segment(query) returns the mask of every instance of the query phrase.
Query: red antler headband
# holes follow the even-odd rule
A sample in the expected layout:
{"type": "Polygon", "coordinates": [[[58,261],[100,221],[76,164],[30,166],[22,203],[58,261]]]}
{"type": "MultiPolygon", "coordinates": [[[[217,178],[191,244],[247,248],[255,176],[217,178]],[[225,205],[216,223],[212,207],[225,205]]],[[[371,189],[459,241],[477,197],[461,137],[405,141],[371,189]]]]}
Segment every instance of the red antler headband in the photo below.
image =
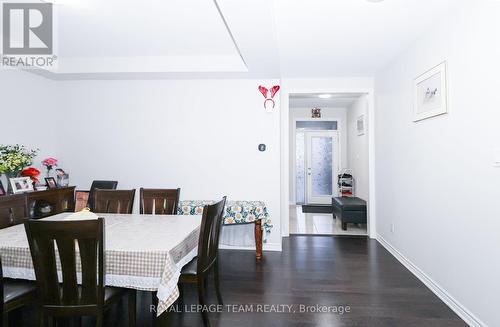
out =
{"type": "Polygon", "coordinates": [[[259,86],[259,90],[266,99],[267,99],[268,91],[268,89],[262,86],[259,86]]]}
{"type": "Polygon", "coordinates": [[[275,106],[275,102],[273,99],[276,94],[280,89],[280,87],[279,85],[275,85],[270,89],[271,93],[271,98],[268,98],[268,94],[269,90],[265,87],[263,86],[259,86],[258,88],[261,93],[264,97],[266,99],[264,103],[264,107],[267,108],[266,106],[268,101],[270,101],[272,104],[272,108],[276,107],[275,106]]]}
{"type": "Polygon", "coordinates": [[[271,89],[271,98],[274,98],[275,94],[280,90],[280,86],[278,85],[274,86],[271,89]]]}

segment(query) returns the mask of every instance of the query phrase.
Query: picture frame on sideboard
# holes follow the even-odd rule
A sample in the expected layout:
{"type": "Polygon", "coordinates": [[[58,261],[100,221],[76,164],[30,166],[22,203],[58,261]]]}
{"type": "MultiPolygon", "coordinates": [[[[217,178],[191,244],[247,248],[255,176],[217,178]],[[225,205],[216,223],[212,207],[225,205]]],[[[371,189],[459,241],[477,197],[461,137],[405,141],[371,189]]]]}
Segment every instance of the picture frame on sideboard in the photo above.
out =
{"type": "Polygon", "coordinates": [[[26,192],[30,192],[34,191],[33,183],[30,177],[18,177],[14,178],[10,178],[9,181],[11,185],[13,193],[13,194],[17,194],[26,192]]]}
{"type": "Polygon", "coordinates": [[[49,178],[45,178],[45,181],[48,189],[57,189],[58,187],[57,183],[54,177],[47,177],[49,178]]]}

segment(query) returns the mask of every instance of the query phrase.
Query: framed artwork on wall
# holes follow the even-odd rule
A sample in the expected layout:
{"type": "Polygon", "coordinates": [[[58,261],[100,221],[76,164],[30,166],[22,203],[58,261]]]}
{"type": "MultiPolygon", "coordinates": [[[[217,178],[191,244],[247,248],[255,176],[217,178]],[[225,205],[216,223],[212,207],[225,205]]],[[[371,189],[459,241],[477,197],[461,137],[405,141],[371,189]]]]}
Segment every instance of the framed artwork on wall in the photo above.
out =
{"type": "Polygon", "coordinates": [[[30,177],[20,177],[16,178],[10,178],[9,182],[10,182],[14,195],[15,194],[26,192],[34,191],[33,183],[30,177]]]}
{"type": "Polygon", "coordinates": [[[447,84],[447,63],[444,62],[429,70],[418,77],[414,80],[414,122],[432,117],[448,113],[447,84]]]}
{"type": "Polygon", "coordinates": [[[321,109],[319,108],[315,108],[311,109],[311,118],[321,118],[322,114],[321,116],[321,109]]]}

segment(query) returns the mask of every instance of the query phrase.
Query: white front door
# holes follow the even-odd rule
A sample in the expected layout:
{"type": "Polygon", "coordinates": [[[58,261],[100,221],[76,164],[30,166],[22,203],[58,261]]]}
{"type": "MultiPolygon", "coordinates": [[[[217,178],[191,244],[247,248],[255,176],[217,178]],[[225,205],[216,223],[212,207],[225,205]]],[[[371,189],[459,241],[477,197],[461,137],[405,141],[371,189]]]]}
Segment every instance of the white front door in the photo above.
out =
{"type": "Polygon", "coordinates": [[[306,200],[307,204],[329,204],[332,200],[332,196],[337,196],[337,176],[339,169],[339,146],[338,133],[335,131],[311,131],[305,133],[306,139],[305,153],[306,157],[306,200]]]}

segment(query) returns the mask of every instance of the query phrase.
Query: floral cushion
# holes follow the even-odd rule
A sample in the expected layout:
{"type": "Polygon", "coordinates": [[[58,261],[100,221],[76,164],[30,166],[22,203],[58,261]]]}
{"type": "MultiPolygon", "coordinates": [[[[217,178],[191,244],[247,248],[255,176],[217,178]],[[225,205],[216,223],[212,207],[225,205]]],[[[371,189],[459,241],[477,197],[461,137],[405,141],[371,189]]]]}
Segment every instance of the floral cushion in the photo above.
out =
{"type": "MultiPolygon", "coordinates": [[[[262,225],[264,230],[269,233],[273,227],[272,222],[269,216],[267,208],[264,202],[260,201],[227,201],[225,209],[224,222],[225,225],[238,224],[246,224],[255,222],[257,220],[262,220],[262,225]]],[[[178,214],[183,215],[202,215],[204,206],[215,203],[217,201],[209,200],[186,200],[184,201],[180,201],[178,209],[178,214]]]]}

